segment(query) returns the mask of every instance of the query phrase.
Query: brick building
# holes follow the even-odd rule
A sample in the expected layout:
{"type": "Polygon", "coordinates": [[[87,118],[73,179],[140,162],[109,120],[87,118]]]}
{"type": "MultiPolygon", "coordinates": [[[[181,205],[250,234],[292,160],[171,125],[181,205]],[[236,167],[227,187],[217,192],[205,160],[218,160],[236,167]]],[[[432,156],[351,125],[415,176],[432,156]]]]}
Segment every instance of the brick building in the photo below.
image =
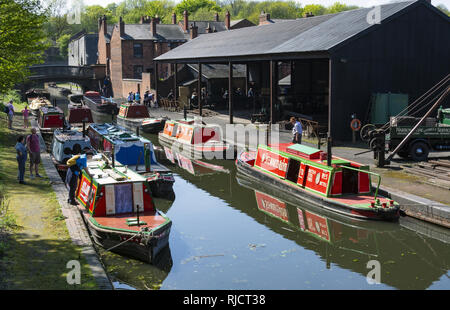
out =
{"type": "MultiPolygon", "coordinates": [[[[178,22],[175,12],[172,16],[172,24],[161,24],[159,18],[141,17],[139,24],[126,24],[121,20],[111,27],[107,25],[107,21],[105,16],[99,19],[98,56],[97,63],[106,65],[106,73],[110,76],[112,87],[113,97],[125,97],[131,92],[152,90],[154,85],[155,67],[153,59],[174,48],[188,41],[205,34],[252,26],[253,24],[246,20],[242,20],[231,22],[230,15],[227,11],[224,21],[220,21],[217,13],[213,21],[189,21],[188,14],[185,10],[182,20],[178,22]]],[[[173,74],[170,64],[159,64],[157,69],[159,77],[165,79],[173,74]]]]}

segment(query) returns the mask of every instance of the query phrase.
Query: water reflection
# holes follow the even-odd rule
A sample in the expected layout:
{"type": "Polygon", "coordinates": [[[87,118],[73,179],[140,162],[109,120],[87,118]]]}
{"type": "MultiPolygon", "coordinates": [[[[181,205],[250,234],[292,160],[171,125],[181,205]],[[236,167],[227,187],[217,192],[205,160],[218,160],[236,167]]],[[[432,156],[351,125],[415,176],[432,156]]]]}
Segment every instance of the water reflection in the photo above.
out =
{"type": "MultiPolygon", "coordinates": [[[[100,252],[108,271],[115,279],[139,289],[377,289],[395,288],[404,289],[449,288],[450,244],[449,230],[409,218],[401,218],[399,223],[388,223],[356,220],[302,204],[263,184],[252,182],[237,174],[234,161],[194,161],[159,148],[158,160],[172,170],[176,179],[174,186],[176,197],[174,201],[155,199],[155,204],[173,220],[168,258],[163,264],[156,266],[146,264],[111,253],[100,252]],[[378,260],[381,265],[381,285],[369,285],[365,278],[370,269],[366,267],[369,260],[378,260]]],[[[94,115],[94,122],[111,122],[110,115],[94,115]]],[[[157,135],[143,134],[158,146],[157,135]]]]}

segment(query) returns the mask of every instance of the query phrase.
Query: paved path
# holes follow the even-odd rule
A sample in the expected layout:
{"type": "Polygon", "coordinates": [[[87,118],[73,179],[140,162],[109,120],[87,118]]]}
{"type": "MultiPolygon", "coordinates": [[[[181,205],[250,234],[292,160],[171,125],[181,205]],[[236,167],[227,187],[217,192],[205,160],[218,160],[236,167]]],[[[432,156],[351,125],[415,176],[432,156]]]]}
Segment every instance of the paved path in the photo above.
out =
{"type": "MultiPolygon", "coordinates": [[[[96,281],[99,289],[108,290],[114,289],[111,281],[106,273],[101,261],[96,252],[78,208],[74,207],[67,203],[68,195],[68,191],[65,185],[55,167],[49,153],[45,151],[41,151],[41,160],[56,196],[61,207],[62,213],[65,219],[69,234],[74,244],[81,247],[82,252],[91,268],[92,274],[96,281]]],[[[41,150],[46,150],[45,144],[43,139],[39,132],[41,146],[41,150]]],[[[31,122],[32,126],[37,127],[37,122],[33,119],[31,122]]]]}

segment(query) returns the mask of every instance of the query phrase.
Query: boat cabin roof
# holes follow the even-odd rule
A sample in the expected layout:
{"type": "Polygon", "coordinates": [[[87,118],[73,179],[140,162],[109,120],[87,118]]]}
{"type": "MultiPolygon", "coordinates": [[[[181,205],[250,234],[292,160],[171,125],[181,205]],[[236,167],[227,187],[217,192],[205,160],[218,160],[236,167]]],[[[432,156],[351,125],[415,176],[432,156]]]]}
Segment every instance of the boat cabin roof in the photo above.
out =
{"type": "Polygon", "coordinates": [[[58,141],[62,143],[66,142],[67,141],[71,141],[76,142],[74,141],[89,142],[90,140],[87,134],[84,138],[82,132],[75,130],[66,130],[56,129],[54,132],[54,138],[58,141]]]}
{"type": "Polygon", "coordinates": [[[62,110],[58,107],[50,106],[43,106],[39,108],[41,109],[42,114],[64,114],[62,110]]]}
{"type": "Polygon", "coordinates": [[[107,123],[101,124],[91,124],[90,127],[97,132],[102,135],[107,139],[116,144],[118,143],[122,143],[134,141],[139,141],[143,143],[152,143],[148,140],[131,132],[120,126],[107,123]]]}
{"type": "Polygon", "coordinates": [[[105,185],[123,183],[129,183],[146,182],[146,178],[136,173],[126,166],[120,165],[122,164],[116,162],[114,168],[103,159],[101,154],[93,156],[88,162],[87,165],[88,171],[90,176],[94,178],[99,185],[105,185]]]}

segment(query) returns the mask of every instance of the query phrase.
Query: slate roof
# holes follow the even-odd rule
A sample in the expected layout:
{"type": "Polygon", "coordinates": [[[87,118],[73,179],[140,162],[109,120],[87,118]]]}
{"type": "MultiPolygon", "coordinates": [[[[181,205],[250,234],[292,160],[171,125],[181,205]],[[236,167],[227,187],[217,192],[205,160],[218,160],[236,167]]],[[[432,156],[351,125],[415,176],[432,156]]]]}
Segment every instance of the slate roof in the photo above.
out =
{"type": "Polygon", "coordinates": [[[114,28],[114,25],[107,25],[107,33],[105,35],[106,43],[110,43],[111,37],[112,32],[114,28]]]}
{"type": "MultiPolygon", "coordinates": [[[[376,25],[367,23],[367,16],[374,8],[363,8],[339,13],[298,19],[275,23],[209,34],[208,36],[201,36],[182,45],[154,59],[160,61],[216,58],[227,58],[258,55],[268,55],[290,53],[317,52],[328,51],[342,43],[376,25]]],[[[390,17],[412,5],[423,1],[396,2],[380,6],[381,18],[381,24],[390,17]]]]}
{"type": "MultiPolygon", "coordinates": [[[[198,28],[198,35],[206,34],[206,29],[209,25],[211,29],[214,29],[218,32],[224,31],[228,29],[225,27],[225,23],[220,21],[219,22],[215,21],[188,21],[189,27],[188,26],[189,31],[192,24],[195,24],[198,28]]],[[[180,23],[181,27],[185,26],[184,25],[184,20],[181,20],[180,23]]]]}
{"type": "Polygon", "coordinates": [[[122,37],[122,39],[127,40],[147,40],[170,41],[186,41],[186,37],[184,33],[181,28],[177,25],[169,24],[156,24],[156,35],[154,38],[150,30],[150,24],[125,24],[124,31],[125,33],[122,37]]]}

